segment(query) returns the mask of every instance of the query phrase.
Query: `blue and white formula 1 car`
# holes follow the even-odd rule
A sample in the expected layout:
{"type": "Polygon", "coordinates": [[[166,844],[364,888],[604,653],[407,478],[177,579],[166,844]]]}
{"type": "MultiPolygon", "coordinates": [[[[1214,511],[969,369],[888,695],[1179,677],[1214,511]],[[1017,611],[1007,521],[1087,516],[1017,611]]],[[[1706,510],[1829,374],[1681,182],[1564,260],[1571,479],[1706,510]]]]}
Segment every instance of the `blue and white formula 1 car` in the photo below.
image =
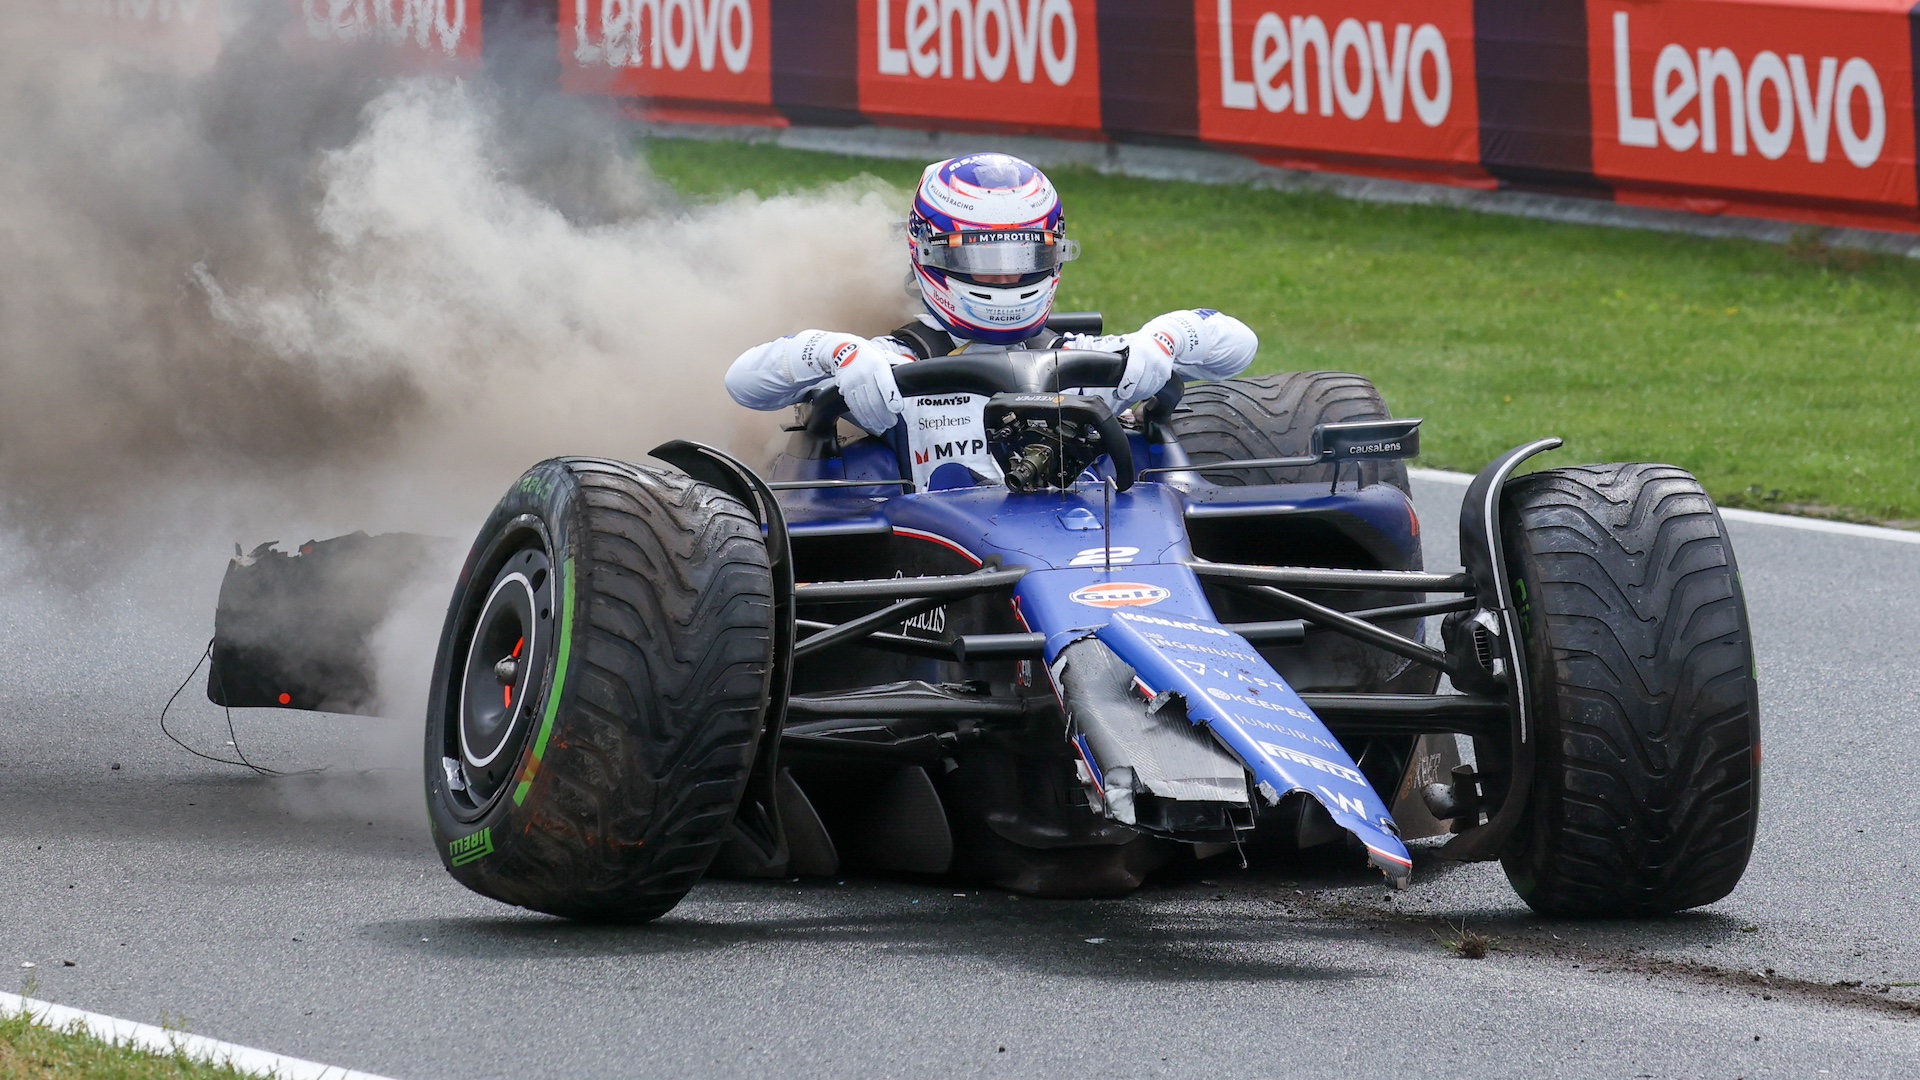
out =
{"type": "MultiPolygon", "coordinates": [[[[1446,858],[1500,861],[1526,903],[1558,915],[1648,915],[1706,904],[1730,892],[1746,866],[1757,819],[1759,743],[1751,641],[1734,555],[1715,507],[1691,475],[1670,466],[1624,463],[1512,475],[1551,438],[1506,452],[1471,483],[1460,519],[1461,572],[1426,573],[1403,461],[1417,452],[1418,420],[1392,420],[1372,385],[1350,374],[1298,373],[1171,388],[1127,418],[1061,388],[1113,386],[1125,365],[1115,354],[1061,350],[936,358],[896,369],[904,395],[979,394],[1004,484],[915,491],[901,444],[838,424],[845,407],[831,389],[805,407],[769,482],[713,448],[673,441],[653,451],[667,466],[560,457],[532,467],[499,502],[467,556],[441,637],[426,728],[425,769],[431,823],[448,871],[474,891],[540,911],[584,919],[647,920],[669,911],[703,875],[806,876],[865,870],[959,877],[1045,897],[1123,894],[1169,860],[1238,850],[1256,861],[1323,844],[1346,844],[1402,887],[1412,876],[1408,838],[1451,833],[1446,858]],[[1459,765],[1456,734],[1471,739],[1473,765],[1459,765]],[[1438,648],[1421,633],[1430,616],[1441,616],[1438,648]]],[[[232,633],[252,560],[237,560],[223,594],[215,699],[273,705],[275,660],[232,633]]]]}

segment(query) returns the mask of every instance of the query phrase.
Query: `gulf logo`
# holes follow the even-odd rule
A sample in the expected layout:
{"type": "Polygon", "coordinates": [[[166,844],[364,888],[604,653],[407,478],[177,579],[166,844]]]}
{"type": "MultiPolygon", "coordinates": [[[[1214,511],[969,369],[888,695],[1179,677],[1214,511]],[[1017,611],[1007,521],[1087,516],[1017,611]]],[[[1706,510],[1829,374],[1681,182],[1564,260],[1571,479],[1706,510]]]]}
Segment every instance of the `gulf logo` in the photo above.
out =
{"type": "Polygon", "coordinates": [[[1106,609],[1147,606],[1159,603],[1171,596],[1170,591],[1161,587],[1144,583],[1110,582],[1083,587],[1070,594],[1068,598],[1079,604],[1106,609]]]}

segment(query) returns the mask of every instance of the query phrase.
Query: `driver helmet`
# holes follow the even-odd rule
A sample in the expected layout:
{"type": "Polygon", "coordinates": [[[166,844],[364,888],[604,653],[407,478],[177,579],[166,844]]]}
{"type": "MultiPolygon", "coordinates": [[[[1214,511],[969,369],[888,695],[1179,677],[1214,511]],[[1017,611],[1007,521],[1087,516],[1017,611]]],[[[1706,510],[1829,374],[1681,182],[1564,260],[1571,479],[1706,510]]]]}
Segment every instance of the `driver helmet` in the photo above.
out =
{"type": "Polygon", "coordinates": [[[1008,347],[1039,334],[1051,312],[1061,266],[1078,256],[1078,244],[1066,238],[1063,210],[1050,180],[1029,162],[1001,153],[980,153],[935,162],[924,170],[907,224],[915,282],[928,312],[950,335],[969,341],[1008,347]]]}

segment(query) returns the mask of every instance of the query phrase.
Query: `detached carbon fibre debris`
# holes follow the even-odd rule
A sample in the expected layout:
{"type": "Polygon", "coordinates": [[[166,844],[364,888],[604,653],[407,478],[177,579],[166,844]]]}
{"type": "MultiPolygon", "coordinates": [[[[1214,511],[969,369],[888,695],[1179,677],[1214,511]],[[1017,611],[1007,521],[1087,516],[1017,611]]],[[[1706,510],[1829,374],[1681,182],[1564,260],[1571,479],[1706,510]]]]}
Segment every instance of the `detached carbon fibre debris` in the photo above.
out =
{"type": "Polygon", "coordinates": [[[368,715],[377,714],[378,675],[371,635],[393,613],[406,585],[430,566],[449,562],[456,552],[454,541],[414,534],[355,534],[302,544],[295,552],[282,552],[269,542],[231,560],[221,587],[207,687],[209,701],[227,707],[282,707],[368,715]]]}

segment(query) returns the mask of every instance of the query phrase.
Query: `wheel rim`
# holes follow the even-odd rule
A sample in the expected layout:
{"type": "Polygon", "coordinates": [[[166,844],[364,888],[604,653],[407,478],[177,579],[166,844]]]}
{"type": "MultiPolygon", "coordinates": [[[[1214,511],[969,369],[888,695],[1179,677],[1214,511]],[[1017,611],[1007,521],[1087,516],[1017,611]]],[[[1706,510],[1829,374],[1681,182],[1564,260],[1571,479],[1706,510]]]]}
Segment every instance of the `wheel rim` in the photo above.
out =
{"type": "Polygon", "coordinates": [[[515,551],[498,570],[469,634],[457,692],[457,714],[441,753],[450,798],[464,817],[482,815],[507,788],[537,720],[554,630],[551,561],[543,549],[530,547],[515,551]]]}

